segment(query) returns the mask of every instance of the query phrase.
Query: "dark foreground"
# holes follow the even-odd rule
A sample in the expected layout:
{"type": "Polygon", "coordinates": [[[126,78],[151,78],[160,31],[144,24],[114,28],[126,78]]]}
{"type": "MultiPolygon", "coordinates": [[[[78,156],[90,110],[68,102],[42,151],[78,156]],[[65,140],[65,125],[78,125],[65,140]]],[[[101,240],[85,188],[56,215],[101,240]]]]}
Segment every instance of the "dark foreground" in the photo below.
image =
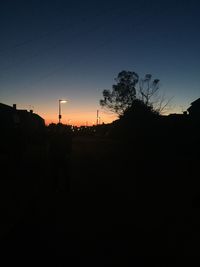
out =
{"type": "Polygon", "coordinates": [[[1,237],[1,256],[2,266],[11,266],[15,265],[26,266],[154,266],[181,266],[185,264],[191,266],[199,266],[200,210],[200,198],[198,184],[198,176],[199,162],[196,158],[167,155],[156,158],[143,155],[142,151],[134,156],[134,147],[115,141],[93,138],[80,137],[73,139],[72,154],[70,159],[63,170],[58,171],[59,182],[56,191],[50,166],[34,166],[18,162],[14,168],[8,168],[9,183],[5,181],[1,183],[8,192],[2,189],[2,212],[1,237]],[[21,178],[16,176],[22,174],[21,178]]]}

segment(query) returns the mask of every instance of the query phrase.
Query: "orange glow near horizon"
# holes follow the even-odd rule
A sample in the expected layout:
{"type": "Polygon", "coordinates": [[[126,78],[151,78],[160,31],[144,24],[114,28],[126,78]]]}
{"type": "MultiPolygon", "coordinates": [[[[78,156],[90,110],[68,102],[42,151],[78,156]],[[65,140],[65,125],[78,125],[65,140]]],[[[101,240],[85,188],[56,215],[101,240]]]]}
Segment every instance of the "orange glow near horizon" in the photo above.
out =
{"type": "MultiPolygon", "coordinates": [[[[91,111],[77,112],[70,111],[66,112],[63,112],[62,115],[61,123],[76,126],[89,126],[96,125],[96,120],[97,120],[95,111],[91,111]]],[[[41,112],[37,111],[39,112],[34,112],[39,115],[45,120],[45,124],[48,125],[52,123],[58,123],[58,115],[53,112],[41,112]]],[[[110,123],[117,119],[119,119],[118,118],[116,114],[108,113],[100,109],[99,110],[100,124],[105,123],[105,124],[110,123]]],[[[167,115],[171,113],[182,113],[179,109],[175,108],[164,114],[162,115],[167,115]]]]}
{"type": "MultiPolygon", "coordinates": [[[[62,114],[62,117],[61,122],[64,124],[69,124],[75,126],[91,126],[96,124],[96,120],[95,113],[93,112],[86,112],[82,113],[74,113],[76,114],[70,113],[66,114],[62,114]]],[[[40,116],[44,118],[46,126],[47,125],[49,125],[51,123],[58,123],[58,115],[50,114],[40,114],[40,116]]],[[[117,116],[113,114],[107,114],[103,113],[102,115],[100,112],[100,124],[105,123],[110,123],[118,118],[117,117],[117,116]]]]}

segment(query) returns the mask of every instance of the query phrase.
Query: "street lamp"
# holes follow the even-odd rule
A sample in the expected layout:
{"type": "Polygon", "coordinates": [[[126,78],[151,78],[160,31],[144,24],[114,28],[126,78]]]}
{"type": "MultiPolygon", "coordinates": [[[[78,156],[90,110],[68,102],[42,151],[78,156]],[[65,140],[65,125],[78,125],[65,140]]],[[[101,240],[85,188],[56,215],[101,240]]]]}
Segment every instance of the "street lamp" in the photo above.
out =
{"type": "Polygon", "coordinates": [[[61,103],[65,103],[68,101],[64,100],[59,100],[59,117],[58,115],[59,121],[59,125],[61,122],[61,117],[62,119],[61,112],[61,103]]]}

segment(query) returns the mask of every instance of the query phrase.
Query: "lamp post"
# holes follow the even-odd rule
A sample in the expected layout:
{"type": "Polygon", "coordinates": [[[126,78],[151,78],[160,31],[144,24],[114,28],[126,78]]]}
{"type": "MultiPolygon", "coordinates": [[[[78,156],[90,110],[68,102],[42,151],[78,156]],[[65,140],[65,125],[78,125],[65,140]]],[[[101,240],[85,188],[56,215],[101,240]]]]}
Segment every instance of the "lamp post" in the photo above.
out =
{"type": "Polygon", "coordinates": [[[61,117],[62,119],[61,112],[61,103],[65,103],[68,101],[64,100],[59,100],[59,117],[58,115],[59,121],[59,125],[61,122],[61,117]]]}

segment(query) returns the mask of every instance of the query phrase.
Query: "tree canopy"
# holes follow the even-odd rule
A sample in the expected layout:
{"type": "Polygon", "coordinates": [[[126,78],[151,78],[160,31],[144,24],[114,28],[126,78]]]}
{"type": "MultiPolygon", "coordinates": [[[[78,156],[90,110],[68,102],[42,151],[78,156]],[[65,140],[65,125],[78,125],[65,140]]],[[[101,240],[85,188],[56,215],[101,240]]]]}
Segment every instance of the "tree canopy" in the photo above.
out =
{"type": "Polygon", "coordinates": [[[105,108],[115,113],[120,117],[124,115],[128,110],[136,110],[132,107],[136,104],[141,103],[139,107],[149,107],[145,110],[155,113],[159,113],[168,105],[169,101],[166,102],[164,98],[159,95],[159,87],[160,79],[152,79],[152,74],[146,74],[144,78],[139,79],[139,75],[135,72],[122,70],[118,75],[116,79],[115,77],[116,84],[112,85],[112,90],[103,90],[103,99],[100,100],[100,105],[105,108]]]}
{"type": "Polygon", "coordinates": [[[110,90],[104,90],[103,93],[103,99],[100,100],[100,105],[103,107],[107,108],[112,111],[116,113],[120,116],[123,115],[126,110],[132,106],[133,102],[136,98],[136,84],[138,83],[139,77],[137,73],[129,71],[121,71],[115,80],[117,83],[112,86],[112,91],[110,90]]]}

